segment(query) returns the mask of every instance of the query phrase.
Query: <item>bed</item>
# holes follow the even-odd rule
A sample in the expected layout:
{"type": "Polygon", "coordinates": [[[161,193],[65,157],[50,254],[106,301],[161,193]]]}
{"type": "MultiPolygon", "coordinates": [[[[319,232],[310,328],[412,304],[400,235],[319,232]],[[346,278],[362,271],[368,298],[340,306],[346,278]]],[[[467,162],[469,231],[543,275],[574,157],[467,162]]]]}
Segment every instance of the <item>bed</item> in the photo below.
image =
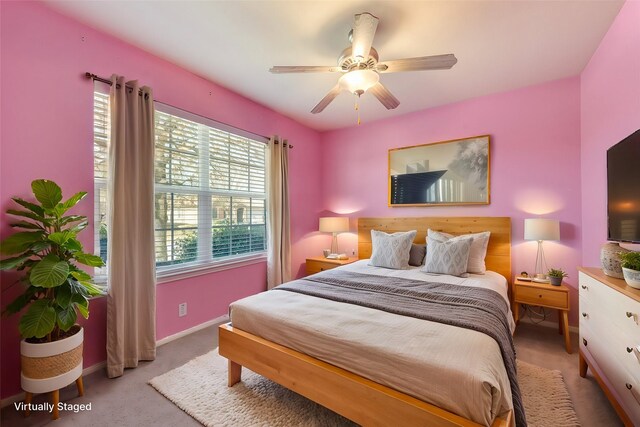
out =
{"type": "MultiPolygon", "coordinates": [[[[232,306],[232,324],[220,326],[220,354],[229,359],[229,386],[240,381],[241,367],[246,367],[305,396],[362,425],[392,425],[401,420],[402,425],[459,426],[491,425],[504,426],[513,425],[510,388],[504,369],[497,366],[491,338],[477,332],[379,311],[369,307],[349,308],[350,318],[341,318],[344,303],[288,292],[273,291],[244,299],[232,306]],[[414,382],[408,373],[420,371],[420,345],[428,340],[432,355],[428,357],[429,375],[414,382]],[[451,372],[441,369],[442,361],[450,358],[451,372]],[[452,339],[465,345],[459,348],[450,345],[452,339]],[[308,335],[316,340],[309,341],[301,338],[308,335]],[[374,332],[386,337],[382,342],[374,332]],[[473,387],[487,388],[487,393],[473,387]]],[[[371,229],[393,232],[419,229],[415,242],[424,242],[427,228],[457,234],[492,231],[486,258],[487,269],[498,273],[488,273],[487,277],[507,301],[507,285],[505,277],[510,277],[510,218],[477,217],[473,218],[360,218],[358,222],[359,257],[366,260],[371,254],[371,229]]],[[[363,260],[343,269],[368,274],[392,274],[373,270],[363,260]]],[[[415,271],[400,271],[401,276],[418,277],[415,271]]],[[[482,277],[470,277],[466,282],[473,284],[482,277]]]]}

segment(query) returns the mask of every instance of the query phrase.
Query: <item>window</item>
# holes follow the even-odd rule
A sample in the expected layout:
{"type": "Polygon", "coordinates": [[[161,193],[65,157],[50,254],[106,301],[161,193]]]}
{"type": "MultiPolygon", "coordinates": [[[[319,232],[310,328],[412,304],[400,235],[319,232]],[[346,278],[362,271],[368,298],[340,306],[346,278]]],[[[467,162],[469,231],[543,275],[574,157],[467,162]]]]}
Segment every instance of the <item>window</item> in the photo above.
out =
{"type": "MultiPolygon", "coordinates": [[[[156,103],[155,122],[155,242],[156,264],[159,277],[186,272],[263,256],[266,248],[266,145],[260,141],[212,126],[206,119],[192,120],[189,114],[156,103]]],[[[94,162],[96,227],[95,252],[107,261],[106,213],[107,209],[106,192],[109,128],[109,100],[107,95],[95,91],[94,96],[94,162]]]]}

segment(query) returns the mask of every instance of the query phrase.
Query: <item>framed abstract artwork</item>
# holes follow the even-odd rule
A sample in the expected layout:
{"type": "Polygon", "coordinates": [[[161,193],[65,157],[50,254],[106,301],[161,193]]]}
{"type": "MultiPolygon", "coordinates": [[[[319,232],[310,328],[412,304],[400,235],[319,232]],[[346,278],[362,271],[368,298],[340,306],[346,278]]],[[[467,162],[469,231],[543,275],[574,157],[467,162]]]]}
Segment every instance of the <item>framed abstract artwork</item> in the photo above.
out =
{"type": "Polygon", "coordinates": [[[432,206],[455,205],[490,204],[490,135],[484,135],[473,137],[400,148],[390,149],[388,155],[388,203],[390,207],[407,206],[432,206]]]}

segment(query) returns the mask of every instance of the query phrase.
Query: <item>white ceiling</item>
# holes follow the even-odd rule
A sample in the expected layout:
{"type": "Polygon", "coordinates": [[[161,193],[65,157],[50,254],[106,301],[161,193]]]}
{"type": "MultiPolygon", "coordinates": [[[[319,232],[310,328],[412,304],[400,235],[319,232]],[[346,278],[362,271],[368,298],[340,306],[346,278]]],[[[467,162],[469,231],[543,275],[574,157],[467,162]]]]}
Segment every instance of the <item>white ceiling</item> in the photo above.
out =
{"type": "Polygon", "coordinates": [[[267,72],[272,65],[335,65],[340,51],[349,45],[347,35],[356,13],[367,11],[381,18],[373,45],[378,50],[381,61],[409,57],[454,53],[459,61],[451,70],[407,72],[381,75],[381,81],[402,103],[397,109],[388,111],[369,94],[362,95],[361,116],[364,123],[444,104],[579,74],[585,66],[623,4],[623,0],[533,1],[520,0],[500,1],[216,1],[82,1],[54,0],[48,2],[51,7],[157,55],[318,130],[333,129],[355,125],[354,96],[344,91],[321,114],[313,115],[309,112],[337,81],[338,74],[299,74],[275,75],[267,72]]]}

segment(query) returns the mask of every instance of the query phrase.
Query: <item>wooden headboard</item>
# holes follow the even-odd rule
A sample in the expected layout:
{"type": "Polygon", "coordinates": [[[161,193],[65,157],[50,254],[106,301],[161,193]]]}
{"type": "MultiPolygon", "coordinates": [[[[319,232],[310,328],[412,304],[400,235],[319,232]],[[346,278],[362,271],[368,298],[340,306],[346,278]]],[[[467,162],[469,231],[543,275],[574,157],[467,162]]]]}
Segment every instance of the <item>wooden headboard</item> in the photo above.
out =
{"type": "Polygon", "coordinates": [[[358,253],[360,259],[370,258],[372,250],[371,231],[373,229],[390,233],[401,231],[418,230],[414,242],[420,244],[425,244],[426,240],[427,228],[456,235],[489,231],[491,234],[485,260],[487,269],[500,273],[511,283],[512,279],[511,272],[511,221],[509,217],[404,217],[400,218],[390,217],[383,218],[358,218],[358,253]]]}

